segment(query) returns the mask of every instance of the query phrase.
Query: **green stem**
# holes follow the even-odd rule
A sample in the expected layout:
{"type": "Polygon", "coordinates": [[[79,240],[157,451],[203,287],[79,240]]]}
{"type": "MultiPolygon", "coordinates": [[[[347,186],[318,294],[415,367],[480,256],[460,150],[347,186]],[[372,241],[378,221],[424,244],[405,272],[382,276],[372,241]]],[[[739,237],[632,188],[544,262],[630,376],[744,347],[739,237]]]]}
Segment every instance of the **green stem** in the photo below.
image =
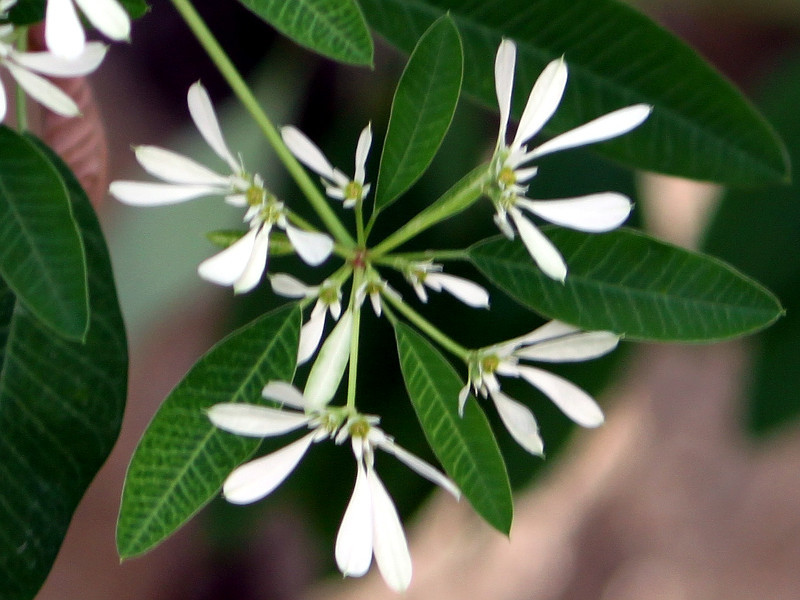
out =
{"type": "MultiPolygon", "coordinates": [[[[21,132],[27,130],[27,97],[25,92],[21,86],[17,83],[15,92],[16,110],[17,130],[21,132]]],[[[17,49],[22,52],[27,51],[28,28],[24,27],[19,31],[20,35],[17,39],[17,49]]]]}
{"type": "Polygon", "coordinates": [[[346,407],[352,410],[355,410],[357,383],[358,355],[359,345],[360,323],[361,310],[355,306],[355,295],[361,284],[364,277],[364,273],[363,269],[356,269],[354,273],[352,292],[350,300],[351,310],[353,310],[353,327],[351,340],[348,376],[348,386],[346,407]]]}
{"type": "Polygon", "coordinates": [[[466,209],[481,197],[489,176],[489,164],[484,164],[472,171],[459,181],[434,203],[419,213],[394,233],[376,246],[370,253],[373,258],[382,256],[434,225],[466,209]]]}
{"type": "Polygon", "coordinates": [[[456,250],[428,250],[420,252],[397,253],[376,257],[370,257],[373,263],[390,267],[401,270],[410,263],[434,261],[448,261],[469,260],[466,251],[462,249],[456,250]]]}
{"type": "Polygon", "coordinates": [[[260,106],[249,87],[189,0],[172,0],[173,4],[239,99],[258,125],[282,162],[321,219],[335,238],[342,244],[353,246],[355,241],[330,207],[328,202],[304,169],[291,153],[284,143],[280,134],[269,118],[260,106]]]}
{"type": "Polygon", "coordinates": [[[354,208],[357,234],[357,242],[360,247],[364,248],[366,245],[366,235],[364,227],[363,210],[363,200],[358,200],[354,208]]]}

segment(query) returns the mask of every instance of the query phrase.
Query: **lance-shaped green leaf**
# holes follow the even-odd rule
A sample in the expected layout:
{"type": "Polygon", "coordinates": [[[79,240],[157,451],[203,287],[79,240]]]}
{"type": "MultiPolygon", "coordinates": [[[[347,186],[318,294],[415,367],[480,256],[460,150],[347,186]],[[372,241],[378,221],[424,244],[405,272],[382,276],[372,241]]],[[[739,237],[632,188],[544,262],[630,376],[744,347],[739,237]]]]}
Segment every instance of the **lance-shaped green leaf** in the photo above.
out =
{"type": "Polygon", "coordinates": [[[27,600],[35,596],[49,572],[79,501],[116,441],[123,415],[127,385],[127,347],[124,328],[117,301],[109,256],[99,225],[87,197],[67,167],[48,149],[41,145],[42,151],[57,169],[66,184],[75,217],[86,249],[89,291],[93,309],[85,342],[70,341],[53,334],[0,281],[0,524],[0,596],[5,599],[27,600]]]}
{"type": "Polygon", "coordinates": [[[590,234],[552,227],[542,229],[561,252],[570,268],[564,284],[545,276],[535,265],[522,242],[495,238],[478,243],[468,250],[471,260],[491,281],[523,304],[547,317],[561,320],[588,330],[611,330],[637,340],[697,342],[717,341],[751,333],[769,325],[783,313],[777,298],[760,285],[719,260],[665,243],[636,231],[623,229],[605,234],[590,234]]]}
{"type": "Polygon", "coordinates": [[[425,33],[417,44],[399,82],[394,98],[380,165],[375,202],[377,211],[383,209],[409,188],[424,172],[430,164],[450,126],[459,98],[463,72],[463,57],[460,38],[452,19],[446,16],[436,21],[425,33]]]}
{"type": "Polygon", "coordinates": [[[32,137],[23,136],[4,126],[0,126],[0,249],[0,275],[18,298],[40,320],[58,334],[72,340],[82,340],[86,334],[89,323],[89,302],[85,251],[71,207],[69,194],[61,175],[32,137]]]}
{"type": "Polygon", "coordinates": [[[373,57],[373,45],[371,36],[358,3],[354,0],[240,0],[241,3],[285,35],[299,44],[330,58],[346,63],[365,65],[371,65],[373,57]]]}
{"type": "Polygon", "coordinates": [[[615,0],[489,0],[480,3],[457,0],[360,0],[368,20],[377,31],[402,50],[410,52],[419,36],[440,16],[448,11],[462,35],[465,59],[464,89],[491,106],[496,106],[493,73],[494,56],[502,37],[512,38],[518,45],[517,75],[514,98],[515,114],[520,114],[535,79],[549,61],[564,55],[569,69],[569,82],[559,109],[545,128],[550,136],[565,131],[602,114],[639,102],[656,106],[648,121],[631,133],[596,147],[604,154],[632,166],[692,178],[737,184],[788,179],[788,160],[780,139],[749,102],[725,79],[683,42],[632,8],[615,0]]]}
{"type": "Polygon", "coordinates": [[[256,451],[261,440],[231,435],[214,427],[204,411],[216,403],[239,402],[262,403],[261,390],[271,380],[291,381],[295,369],[301,314],[297,305],[292,304],[267,314],[235,332],[217,344],[200,359],[168,396],[143,435],[132,458],[126,477],[117,529],[117,545],[120,556],[124,559],[141,554],[164,540],[214,497],[228,474],[256,451]]]}
{"type": "Polygon", "coordinates": [[[513,515],[513,504],[509,482],[504,462],[486,417],[473,398],[468,400],[462,418],[458,414],[458,396],[463,383],[451,365],[427,340],[407,325],[398,322],[395,327],[401,367],[408,393],[429,444],[444,468],[476,510],[489,524],[505,534],[509,532],[513,515]]]}

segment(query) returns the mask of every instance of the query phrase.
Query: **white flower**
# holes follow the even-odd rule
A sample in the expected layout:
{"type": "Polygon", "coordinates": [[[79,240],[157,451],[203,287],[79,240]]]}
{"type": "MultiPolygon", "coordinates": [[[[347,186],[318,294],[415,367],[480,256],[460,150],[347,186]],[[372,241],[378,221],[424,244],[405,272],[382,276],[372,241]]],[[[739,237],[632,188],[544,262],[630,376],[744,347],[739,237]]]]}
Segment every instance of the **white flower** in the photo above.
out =
{"type": "Polygon", "coordinates": [[[368,295],[371,305],[376,316],[379,317],[382,315],[382,304],[381,295],[384,294],[392,297],[398,300],[401,299],[401,295],[395,290],[384,280],[377,277],[372,277],[360,285],[356,292],[356,306],[360,308],[368,295]]]}
{"type": "Polygon", "coordinates": [[[576,423],[585,427],[596,427],[603,423],[604,419],[601,409],[586,392],[574,384],[547,371],[520,363],[520,359],[547,362],[575,362],[596,358],[613,350],[618,345],[619,335],[606,331],[583,332],[574,327],[558,321],[551,321],[526,335],[478,351],[469,367],[469,381],[459,394],[459,412],[462,413],[471,388],[475,393],[492,399],[504,424],[516,441],[532,454],[543,455],[543,445],[534,416],[528,408],[502,392],[496,375],[516,378],[521,377],[549,397],[560,410],[576,423]]]}
{"type": "Polygon", "coordinates": [[[270,281],[274,292],[282,296],[292,298],[318,298],[307,321],[302,327],[300,333],[297,364],[304,364],[314,355],[320,343],[324,329],[327,314],[330,313],[334,320],[338,320],[341,314],[341,289],[338,284],[330,280],[325,280],[320,286],[309,286],[288,274],[278,273],[270,276],[270,281]]]}
{"type": "Polygon", "coordinates": [[[333,248],[333,240],[325,234],[298,229],[289,222],[284,204],[266,189],[259,174],[249,175],[241,163],[234,158],[224,139],[210,98],[202,85],[198,81],[190,87],[187,97],[190,114],[201,135],[212,149],[230,167],[231,175],[222,175],[180,154],[156,146],[140,146],[135,148],[137,160],[148,173],[167,183],[127,181],[114,181],[109,192],[122,202],[137,206],[158,206],[181,202],[209,195],[223,195],[228,204],[247,209],[243,219],[249,226],[248,232],[229,247],[201,263],[197,269],[201,277],[219,285],[232,286],[235,293],[248,292],[258,284],[266,267],[269,247],[269,237],[274,226],[284,230],[292,246],[303,261],[312,266],[319,265],[327,259],[333,248]]]}
{"type": "MultiPolygon", "coordinates": [[[[56,55],[70,59],[77,57],[83,52],[86,46],[86,40],[84,31],[72,0],[47,0],[45,19],[45,39],[48,49],[56,55]]],[[[107,37],[117,41],[128,40],[131,26],[129,15],[117,0],[75,0],[81,11],[92,24],[107,37]]]]}
{"type": "Polygon", "coordinates": [[[472,307],[489,308],[489,294],[483,287],[465,278],[443,273],[441,265],[429,261],[415,263],[410,266],[406,273],[406,277],[421,301],[427,303],[428,298],[425,286],[437,292],[446,291],[462,302],[472,307]]]}
{"type": "Polygon", "coordinates": [[[338,445],[350,437],[357,464],[356,485],[337,534],[335,553],[337,565],[345,576],[362,576],[369,570],[373,554],[387,585],[397,592],[407,588],[411,578],[411,560],[400,520],[393,503],[374,468],[374,449],[378,448],[393,455],[415,471],[459,498],[459,490],[444,474],[398,445],[378,427],[378,417],[358,414],[348,408],[326,407],[319,410],[310,408],[306,398],[296,388],[285,382],[271,382],[263,390],[264,397],[290,407],[284,410],[239,403],[218,404],[209,408],[208,417],[215,426],[234,434],[252,437],[272,437],[306,427],[312,431],[277,451],[241,465],[228,476],[223,485],[223,495],[231,503],[246,504],[260,500],[276,489],[295,468],[313,443],[333,437],[338,445]]]}
{"type": "Polygon", "coordinates": [[[652,107],[644,104],[632,105],[607,114],[566,132],[530,150],[525,146],[550,119],[560,103],[567,81],[567,67],[563,57],[549,63],[533,86],[511,145],[505,144],[510,112],[517,46],[511,41],[503,39],[498,50],[495,65],[495,84],[500,113],[500,127],[494,158],[495,189],[490,192],[496,211],[494,219],[501,231],[512,240],[516,229],[531,256],[544,273],[553,279],[564,281],[567,271],[563,257],[523,211],[562,226],[586,232],[603,232],[616,228],[626,220],[631,210],[630,200],[622,194],[608,192],[555,200],[531,200],[524,197],[528,187],[526,183],[537,174],[537,166],[524,166],[536,158],[558,151],[603,141],[622,135],[639,126],[650,114],[652,107]]]}
{"type": "Polygon", "coordinates": [[[365,173],[366,163],[372,140],[371,127],[369,123],[362,131],[358,141],[355,158],[355,176],[351,179],[340,170],[333,167],[319,148],[304,134],[293,126],[286,126],[281,129],[283,139],[289,149],[299,161],[321,176],[328,196],[334,199],[342,200],[344,208],[351,208],[364,199],[372,186],[365,183],[365,173]]]}
{"type": "MultiPolygon", "coordinates": [[[[7,69],[11,75],[26,93],[53,112],[66,117],[72,117],[80,114],[79,107],[68,95],[41,75],[56,77],[77,77],[86,75],[94,71],[101,64],[106,52],[106,47],[99,43],[88,43],[83,52],[68,60],[48,52],[22,52],[15,49],[14,45],[17,32],[12,24],[0,25],[0,65],[7,69]]],[[[5,89],[0,84],[0,121],[4,120],[7,110],[7,99],[5,89]]]]}

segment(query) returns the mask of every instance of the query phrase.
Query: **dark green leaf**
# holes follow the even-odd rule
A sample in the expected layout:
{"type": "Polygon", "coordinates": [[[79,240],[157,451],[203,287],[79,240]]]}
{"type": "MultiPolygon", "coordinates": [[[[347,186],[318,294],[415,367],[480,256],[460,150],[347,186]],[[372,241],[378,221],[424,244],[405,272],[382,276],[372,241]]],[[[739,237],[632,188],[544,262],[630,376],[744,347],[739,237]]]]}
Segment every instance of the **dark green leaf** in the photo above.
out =
{"type": "Polygon", "coordinates": [[[226,402],[264,403],[260,393],[264,385],[271,380],[291,381],[295,369],[301,314],[297,305],[292,304],[267,314],[225,338],[201,358],[169,395],[146,430],[131,460],[124,487],[117,531],[118,552],[123,559],[141,554],[164,540],[214,497],[229,472],[255,452],[261,440],[232,435],[213,427],[204,411],[215,404],[226,402]]]}
{"type": "Polygon", "coordinates": [[[50,570],[75,509],[89,484],[116,441],[123,413],[127,383],[127,347],[123,323],[117,302],[109,257],[100,228],[88,199],[67,167],[42,144],[41,149],[56,167],[66,184],[75,217],[82,233],[88,261],[89,292],[93,308],[85,343],[71,342],[52,334],[0,282],[0,487],[0,596],[7,600],[26,600],[33,598],[50,570]]]}
{"type": "Polygon", "coordinates": [[[463,418],[458,415],[458,396],[463,384],[456,372],[443,356],[424,338],[407,325],[398,322],[395,327],[402,372],[410,398],[430,446],[445,469],[475,509],[488,523],[505,534],[509,534],[513,513],[513,501],[504,462],[491,429],[485,416],[472,397],[467,401],[463,418]]]}
{"type": "Polygon", "coordinates": [[[481,242],[469,249],[471,260],[487,277],[517,300],[543,315],[573,324],[587,330],[612,330],[633,339],[660,341],[706,342],[730,338],[754,332],[769,325],[782,314],[781,306],[773,295],[757,283],[716,259],[673,246],[632,230],[621,229],[607,234],[590,234],[552,227],[543,229],[563,255],[570,269],[564,284],[548,278],[535,266],[522,242],[495,238],[481,242]]]}
{"type": "Polygon", "coordinates": [[[371,37],[362,13],[355,0],[293,0],[289,2],[282,0],[240,0],[241,3],[295,42],[321,54],[341,62],[371,66],[373,57],[373,46],[371,37]]]}
{"type": "Polygon", "coordinates": [[[449,11],[462,36],[466,66],[464,88],[489,105],[496,106],[493,78],[493,59],[502,36],[512,38],[519,45],[514,105],[518,115],[536,78],[548,62],[564,54],[570,70],[569,84],[559,110],[546,128],[548,134],[557,134],[617,108],[641,102],[657,107],[646,124],[631,133],[597,147],[600,152],[632,166],[687,177],[737,184],[788,179],[789,165],[783,146],[770,126],[731,84],[681,41],[632,8],[614,0],[489,0],[482,2],[464,2],[460,0],[360,0],[368,20],[376,30],[401,49],[409,53],[419,37],[435,19],[449,11]]]}
{"type": "MultiPolygon", "coordinates": [[[[9,21],[17,25],[29,25],[37,23],[45,19],[46,0],[18,0],[9,12],[9,21]]],[[[121,4],[133,19],[141,17],[149,10],[149,6],[145,0],[120,0],[121,4]]]]}
{"type": "Polygon", "coordinates": [[[64,182],[58,171],[32,138],[22,136],[5,126],[0,126],[0,257],[0,275],[18,298],[40,320],[58,334],[72,340],[84,339],[89,323],[89,303],[85,252],[70,205],[70,198],[64,182]]]}
{"type": "Polygon", "coordinates": [[[463,72],[463,57],[459,34],[451,19],[445,16],[436,21],[425,33],[416,46],[399,82],[394,98],[381,161],[376,193],[376,210],[383,209],[409,188],[428,168],[449,128],[458,102],[463,72]]]}

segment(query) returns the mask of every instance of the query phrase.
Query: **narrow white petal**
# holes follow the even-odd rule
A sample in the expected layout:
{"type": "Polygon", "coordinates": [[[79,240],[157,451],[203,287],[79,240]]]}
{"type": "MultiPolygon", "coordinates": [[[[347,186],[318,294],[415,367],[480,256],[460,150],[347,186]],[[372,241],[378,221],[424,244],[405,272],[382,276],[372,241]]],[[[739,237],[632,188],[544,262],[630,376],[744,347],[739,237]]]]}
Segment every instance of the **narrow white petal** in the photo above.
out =
{"type": "MultiPolygon", "coordinates": [[[[354,178],[356,182],[363,185],[365,177],[365,173],[366,163],[371,145],[372,141],[371,124],[368,124],[362,131],[359,137],[355,158],[355,173],[354,178]]],[[[364,197],[369,192],[366,187],[363,191],[364,197]]]]}
{"type": "Polygon", "coordinates": [[[127,13],[120,3],[115,0],[76,0],[79,7],[93,25],[106,36],[114,40],[128,40],[130,33],[130,19],[127,13]]]}
{"type": "Polygon", "coordinates": [[[311,266],[317,266],[323,263],[330,255],[333,249],[334,244],[331,237],[322,233],[305,231],[288,224],[285,229],[290,242],[300,258],[307,264],[311,266]]]}
{"type": "Polygon", "coordinates": [[[516,180],[518,184],[527,182],[538,174],[538,167],[535,166],[527,168],[517,169],[514,172],[516,180]]]}
{"type": "Polygon", "coordinates": [[[550,362],[575,362],[593,359],[605,355],[617,347],[619,340],[619,336],[609,331],[592,331],[588,332],[578,332],[566,336],[543,341],[520,349],[515,352],[516,356],[523,359],[550,362]]]}
{"type": "Polygon", "coordinates": [[[81,54],[85,45],[85,34],[75,9],[71,0],[48,0],[45,15],[45,40],[47,48],[53,53],[65,58],[74,58],[81,54]]]}
{"type": "Polygon", "coordinates": [[[107,46],[97,42],[86,43],[84,50],[73,58],[69,59],[63,57],[52,52],[13,52],[13,61],[18,64],[30,70],[46,75],[58,77],[75,77],[89,74],[96,70],[102,62],[107,51],[107,46]]]}
{"type": "Polygon", "coordinates": [[[109,190],[112,195],[123,203],[136,206],[157,206],[173,204],[204,196],[221,193],[218,187],[206,185],[185,185],[156,183],[132,181],[116,181],[111,183],[109,190]]]}
{"type": "Polygon", "coordinates": [[[296,128],[292,126],[285,126],[281,128],[281,132],[284,142],[297,159],[315,172],[329,180],[335,180],[334,171],[333,167],[318,147],[306,136],[296,128]]]}
{"type": "Polygon", "coordinates": [[[391,439],[384,435],[377,441],[377,445],[386,452],[392,454],[398,459],[420,475],[425,478],[441,487],[453,496],[456,500],[460,499],[460,492],[456,485],[443,473],[422,459],[392,441],[391,439]]]}
{"type": "Polygon", "coordinates": [[[373,530],[372,495],[362,463],[359,459],[356,481],[352,495],[342,519],[337,535],[335,546],[335,555],[337,566],[344,576],[361,577],[368,571],[372,560],[373,546],[373,530]]]}
{"type": "Polygon", "coordinates": [[[508,220],[507,212],[503,211],[504,212],[497,212],[493,215],[493,219],[495,223],[498,227],[503,235],[508,239],[513,240],[515,236],[515,233],[508,220]]]}
{"type": "Polygon", "coordinates": [[[378,292],[369,294],[371,305],[376,316],[380,317],[382,313],[382,306],[380,294],[381,293],[376,293],[378,292]]]}
{"type": "Polygon", "coordinates": [[[136,159],[144,169],[152,175],[170,183],[204,185],[213,185],[225,189],[229,187],[229,179],[185,156],[157,146],[143,145],[135,148],[136,159]]]}
{"type": "Polygon", "coordinates": [[[567,273],[567,267],[561,255],[549,239],[540,232],[538,228],[517,210],[512,210],[510,214],[523,242],[532,258],[543,272],[549,277],[558,281],[564,281],[567,273]]]}
{"type": "Polygon", "coordinates": [[[539,200],[517,199],[517,205],[552,223],[577,230],[589,232],[605,232],[619,227],[629,216],[632,206],[630,200],[624,195],[613,192],[605,192],[573,198],[550,200],[539,200]]]}
{"type": "Polygon", "coordinates": [[[372,497],[373,529],[373,549],[376,562],[383,578],[389,588],[396,592],[401,592],[407,589],[410,583],[412,575],[412,563],[405,536],[399,516],[391,498],[374,470],[368,467],[367,477],[372,497]]]}
{"type": "Polygon", "coordinates": [[[7,98],[5,90],[1,81],[0,84],[0,122],[4,121],[7,111],[7,98]]]}
{"type": "Polygon", "coordinates": [[[472,307],[485,308],[489,308],[489,294],[483,287],[473,282],[463,278],[444,273],[429,273],[426,278],[425,284],[434,283],[444,289],[460,301],[472,307]]]}
{"type": "Polygon", "coordinates": [[[562,98],[567,81],[567,67],[562,57],[550,62],[542,72],[533,86],[519,124],[513,143],[511,148],[519,148],[539,132],[555,112],[562,98]]]}
{"type": "Polygon", "coordinates": [[[267,264],[269,247],[269,238],[271,227],[268,223],[261,227],[256,236],[255,241],[249,258],[241,275],[233,284],[233,289],[236,294],[249,292],[259,284],[267,264]]]}
{"type": "Polygon", "coordinates": [[[57,114],[67,117],[72,117],[80,114],[79,106],[64,92],[46,79],[10,62],[6,61],[5,65],[11,74],[28,95],[57,114]]]}
{"type": "Polygon", "coordinates": [[[266,399],[272,400],[291,407],[301,410],[305,410],[306,406],[306,402],[302,393],[294,386],[288,382],[278,381],[271,381],[265,385],[262,391],[262,396],[266,399]]]}
{"type": "Polygon", "coordinates": [[[557,136],[534,149],[526,155],[525,162],[550,153],[608,140],[626,133],[637,127],[646,120],[652,110],[652,105],[638,104],[627,107],[599,117],[585,124],[557,136]]]}
{"type": "Polygon", "coordinates": [[[498,390],[494,390],[491,394],[499,415],[506,428],[512,436],[527,452],[542,457],[544,449],[543,442],[539,434],[538,426],[532,412],[525,406],[498,390]]]}
{"type": "Polygon", "coordinates": [[[519,373],[526,381],[540,390],[550,398],[552,402],[574,422],[584,427],[596,427],[602,424],[604,420],[602,411],[592,397],[579,387],[565,379],[543,370],[528,366],[519,366],[519,373]]]}
{"type": "Polygon", "coordinates": [[[459,417],[463,417],[465,405],[470,393],[470,384],[468,383],[459,391],[458,402],[458,411],[459,417]]]}
{"type": "Polygon", "coordinates": [[[252,437],[266,437],[284,434],[306,425],[309,421],[310,417],[302,413],[281,410],[257,405],[241,403],[222,403],[212,406],[207,413],[209,418],[216,427],[237,435],[252,437]]]}
{"type": "Polygon", "coordinates": [[[259,228],[251,228],[245,235],[230,246],[201,263],[198,267],[198,273],[202,278],[222,286],[232,286],[242,275],[253,251],[259,228]]]}
{"type": "Polygon", "coordinates": [[[530,332],[511,341],[516,342],[517,346],[536,343],[545,340],[556,338],[581,331],[578,327],[556,320],[552,320],[530,332]]]}
{"type": "Polygon", "coordinates": [[[500,127],[498,137],[498,147],[504,145],[510,113],[510,110],[513,88],[516,53],[516,46],[511,40],[503,39],[498,49],[494,67],[496,95],[500,112],[500,127]]]}
{"type": "Polygon", "coordinates": [[[226,162],[234,173],[239,172],[241,168],[228,147],[222,134],[218,120],[209,96],[202,84],[198,81],[190,86],[187,96],[188,107],[192,118],[197,128],[206,142],[220,158],[226,162]]]}
{"type": "Polygon", "coordinates": [[[277,488],[294,469],[307,451],[314,440],[315,432],[311,432],[298,440],[275,452],[244,464],[233,471],[226,479],[223,486],[223,494],[228,501],[235,504],[247,504],[260,500],[277,488]]]}
{"type": "Polygon", "coordinates": [[[318,303],[322,310],[314,309],[308,321],[302,327],[300,332],[297,365],[303,364],[309,360],[314,354],[319,346],[322,336],[326,319],[326,311],[324,305],[318,303]]]}
{"type": "Polygon", "coordinates": [[[281,296],[292,298],[304,298],[308,296],[314,296],[317,292],[318,286],[309,286],[295,277],[285,273],[275,273],[270,276],[270,282],[273,292],[281,296]]]}
{"type": "Polygon", "coordinates": [[[349,361],[350,347],[352,341],[353,319],[351,310],[347,310],[338,322],[321,347],[319,354],[309,374],[304,393],[308,407],[312,409],[321,409],[333,398],[349,361]]]}

